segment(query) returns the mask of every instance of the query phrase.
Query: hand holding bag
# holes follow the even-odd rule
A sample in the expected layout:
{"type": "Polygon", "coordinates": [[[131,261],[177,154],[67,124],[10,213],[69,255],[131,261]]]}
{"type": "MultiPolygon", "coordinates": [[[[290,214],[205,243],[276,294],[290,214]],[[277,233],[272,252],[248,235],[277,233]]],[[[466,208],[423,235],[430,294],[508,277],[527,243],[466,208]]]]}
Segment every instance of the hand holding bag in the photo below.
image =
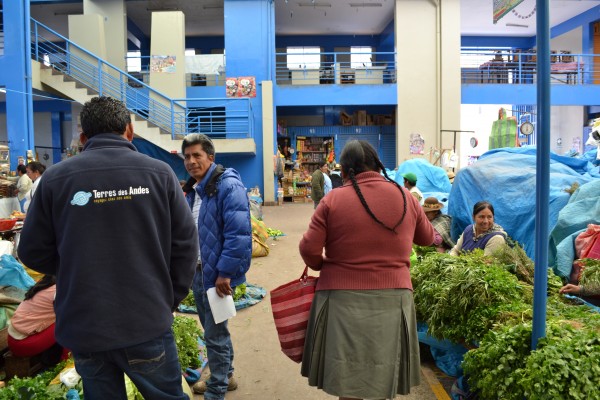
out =
{"type": "Polygon", "coordinates": [[[307,327],[312,302],[318,277],[308,276],[308,267],[305,268],[300,278],[278,287],[270,292],[272,309],[275,324],[283,353],[296,362],[301,363],[307,327]]]}

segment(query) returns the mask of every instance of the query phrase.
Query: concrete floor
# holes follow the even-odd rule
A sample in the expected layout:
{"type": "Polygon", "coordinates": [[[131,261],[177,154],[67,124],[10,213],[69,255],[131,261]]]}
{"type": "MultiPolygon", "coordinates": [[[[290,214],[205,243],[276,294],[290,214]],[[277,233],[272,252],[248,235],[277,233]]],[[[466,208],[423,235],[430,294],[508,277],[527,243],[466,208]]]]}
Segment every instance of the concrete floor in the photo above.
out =
{"type": "MultiPolygon", "coordinates": [[[[267,290],[267,296],[261,303],[240,311],[229,323],[235,352],[235,376],[240,387],[235,391],[229,392],[226,397],[230,400],[252,399],[271,400],[280,400],[333,399],[336,398],[308,385],[307,380],[300,375],[300,365],[290,360],[281,352],[277,335],[272,316],[268,291],[301,275],[304,265],[299,255],[298,246],[299,241],[308,226],[313,210],[312,203],[285,203],[281,206],[263,207],[263,219],[268,227],[281,230],[287,235],[276,240],[269,238],[270,254],[266,257],[254,258],[247,278],[248,282],[263,287],[267,290]]],[[[450,398],[435,376],[439,373],[431,363],[422,363],[422,385],[413,389],[410,395],[396,397],[400,399],[445,400],[450,398]]],[[[203,399],[202,395],[195,395],[194,399],[203,399]]]]}

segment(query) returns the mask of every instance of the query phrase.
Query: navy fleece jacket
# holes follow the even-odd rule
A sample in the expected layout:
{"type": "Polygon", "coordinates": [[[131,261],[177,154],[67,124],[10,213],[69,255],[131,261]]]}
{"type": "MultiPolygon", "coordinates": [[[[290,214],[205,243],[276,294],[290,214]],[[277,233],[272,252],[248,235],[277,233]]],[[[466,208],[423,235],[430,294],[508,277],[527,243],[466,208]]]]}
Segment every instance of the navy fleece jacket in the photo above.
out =
{"type": "Polygon", "coordinates": [[[23,263],[36,271],[57,276],[57,293],[55,302],[57,342],[75,352],[95,352],[127,347],[145,342],[167,332],[172,324],[172,312],[189,291],[197,261],[197,232],[180,186],[172,170],[167,164],[139,153],[131,143],[117,134],[99,134],[88,140],[81,154],[52,166],[45,172],[27,214],[21,236],[18,252],[23,263]]]}

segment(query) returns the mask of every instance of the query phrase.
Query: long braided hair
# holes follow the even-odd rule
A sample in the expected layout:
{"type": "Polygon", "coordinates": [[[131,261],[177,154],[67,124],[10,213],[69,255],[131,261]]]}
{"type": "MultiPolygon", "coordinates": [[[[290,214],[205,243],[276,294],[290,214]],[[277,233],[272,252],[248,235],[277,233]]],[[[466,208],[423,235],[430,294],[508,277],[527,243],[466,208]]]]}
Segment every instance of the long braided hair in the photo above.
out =
{"type": "Polygon", "coordinates": [[[341,154],[340,159],[342,170],[347,177],[351,180],[353,187],[366,211],[371,218],[386,229],[395,233],[397,228],[402,224],[407,212],[407,202],[406,195],[404,191],[397,182],[389,178],[382,163],[379,158],[375,150],[367,141],[359,140],[352,140],[346,144],[341,154]],[[386,179],[400,190],[403,198],[403,211],[402,216],[396,225],[392,227],[389,226],[377,218],[368,205],[361,191],[356,179],[356,175],[368,171],[373,171],[377,172],[382,171],[386,179]]]}
{"type": "Polygon", "coordinates": [[[51,275],[45,275],[37,282],[25,293],[24,300],[28,300],[32,298],[39,292],[52,286],[56,284],[55,276],[51,275]]]}

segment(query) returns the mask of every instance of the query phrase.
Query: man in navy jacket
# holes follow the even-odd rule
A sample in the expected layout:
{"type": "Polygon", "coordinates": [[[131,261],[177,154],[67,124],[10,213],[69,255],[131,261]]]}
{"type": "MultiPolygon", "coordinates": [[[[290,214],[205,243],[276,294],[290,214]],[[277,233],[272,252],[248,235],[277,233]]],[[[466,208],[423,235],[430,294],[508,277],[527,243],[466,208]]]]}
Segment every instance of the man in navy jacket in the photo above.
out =
{"type": "Polygon", "coordinates": [[[47,169],[29,209],[22,232],[18,252],[23,263],[34,270],[57,277],[57,293],[55,302],[57,342],[72,351],[77,371],[82,376],[85,400],[126,398],[124,373],[130,377],[145,399],[188,399],[182,389],[181,369],[172,332],[173,312],[189,291],[197,261],[197,232],[176,176],[167,164],[139,153],[131,143],[133,131],[129,112],[121,102],[107,97],[96,97],[84,105],[80,115],[82,131],[80,138],[84,146],[82,153],[47,169]]]}
{"type": "Polygon", "coordinates": [[[237,384],[233,378],[233,348],[226,321],[216,324],[206,294],[207,290],[214,287],[219,296],[233,295],[236,286],[245,282],[245,274],[250,267],[252,244],[252,236],[249,206],[246,190],[238,173],[230,168],[225,169],[221,166],[214,163],[215,149],[211,139],[202,134],[190,134],[185,137],[182,144],[185,168],[197,182],[187,196],[194,220],[197,224],[199,236],[200,258],[192,287],[200,320],[203,327],[211,376],[206,382],[202,381],[193,386],[194,393],[204,394],[206,400],[223,400],[226,392],[237,388],[237,384]]]}

